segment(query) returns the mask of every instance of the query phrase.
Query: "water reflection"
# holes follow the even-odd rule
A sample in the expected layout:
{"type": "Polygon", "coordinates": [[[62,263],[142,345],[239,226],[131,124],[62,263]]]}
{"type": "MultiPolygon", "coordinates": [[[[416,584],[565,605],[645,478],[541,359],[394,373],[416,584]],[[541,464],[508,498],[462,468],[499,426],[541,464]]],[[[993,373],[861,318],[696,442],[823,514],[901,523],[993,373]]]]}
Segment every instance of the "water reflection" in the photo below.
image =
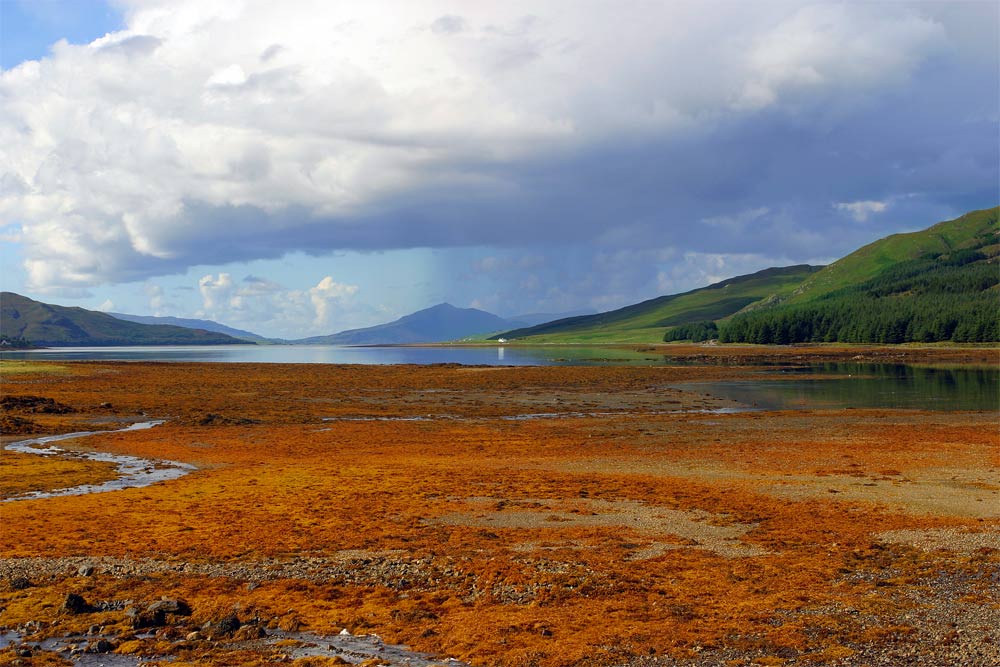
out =
{"type": "Polygon", "coordinates": [[[865,408],[1000,411],[1000,370],[987,368],[950,368],[914,366],[899,364],[819,363],[780,369],[771,373],[790,374],[803,378],[697,383],[707,393],[764,409],[829,408],[865,408]]]}
{"type": "Polygon", "coordinates": [[[305,345],[235,345],[231,346],[159,346],[50,348],[37,350],[0,352],[0,359],[21,360],[92,360],[250,363],[399,364],[438,364],[451,363],[467,365],[662,365],[667,362],[665,356],[625,349],[587,348],[428,347],[364,347],[305,345]]]}

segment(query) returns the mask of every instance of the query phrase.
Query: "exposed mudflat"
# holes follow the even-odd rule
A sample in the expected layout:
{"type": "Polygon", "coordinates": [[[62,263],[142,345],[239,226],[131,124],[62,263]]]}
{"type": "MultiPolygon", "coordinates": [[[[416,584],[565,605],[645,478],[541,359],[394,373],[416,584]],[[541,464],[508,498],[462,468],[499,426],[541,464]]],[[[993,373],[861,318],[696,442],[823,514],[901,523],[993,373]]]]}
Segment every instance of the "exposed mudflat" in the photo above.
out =
{"type": "MultiPolygon", "coordinates": [[[[0,627],[16,640],[0,651],[0,664],[105,664],[236,665],[327,665],[376,659],[395,664],[452,657],[476,665],[1000,665],[1000,438],[997,413],[860,410],[745,412],[684,383],[744,378],[768,360],[762,348],[738,348],[728,365],[715,358],[681,367],[522,368],[410,367],[58,362],[59,373],[34,363],[24,372],[3,371],[3,395],[44,397],[73,411],[46,414],[10,408],[4,416],[34,435],[101,429],[107,432],[59,444],[87,452],[182,463],[196,468],[183,477],[108,493],[14,500],[0,508],[0,627]],[[378,634],[385,647],[363,655],[334,651],[317,638],[346,637],[378,634]],[[118,431],[142,414],[167,421],[154,429],[118,431]],[[76,637],[72,651],[44,641],[76,637]]],[[[116,470],[76,456],[4,454],[0,458],[0,492],[8,496],[110,480],[116,470]]],[[[954,363],[984,352],[923,350],[920,363],[954,363]]],[[[910,357],[912,351],[849,349],[842,354],[910,357]]],[[[813,353],[783,349],[780,360],[813,353]]]]}

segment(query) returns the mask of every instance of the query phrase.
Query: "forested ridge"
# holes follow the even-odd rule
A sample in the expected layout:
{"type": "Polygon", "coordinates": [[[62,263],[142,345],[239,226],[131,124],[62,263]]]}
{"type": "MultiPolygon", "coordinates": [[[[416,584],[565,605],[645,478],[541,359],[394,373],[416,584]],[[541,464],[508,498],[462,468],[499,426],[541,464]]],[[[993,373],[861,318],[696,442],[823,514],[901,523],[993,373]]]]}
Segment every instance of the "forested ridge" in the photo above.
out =
{"type": "Polygon", "coordinates": [[[814,342],[880,343],[926,342],[1000,342],[1000,249],[996,208],[974,212],[919,232],[888,237],[856,251],[808,280],[787,298],[772,297],[726,319],[689,323],[666,330],[664,341],[717,339],[721,342],[775,344],[814,342]]]}
{"type": "Polygon", "coordinates": [[[890,267],[876,277],[856,286],[837,290],[808,303],[773,307],[738,315],[719,329],[719,341],[784,344],[806,342],[900,343],[905,342],[1000,342],[1000,269],[995,255],[995,239],[992,234],[982,236],[979,247],[947,253],[931,254],[890,267]]]}

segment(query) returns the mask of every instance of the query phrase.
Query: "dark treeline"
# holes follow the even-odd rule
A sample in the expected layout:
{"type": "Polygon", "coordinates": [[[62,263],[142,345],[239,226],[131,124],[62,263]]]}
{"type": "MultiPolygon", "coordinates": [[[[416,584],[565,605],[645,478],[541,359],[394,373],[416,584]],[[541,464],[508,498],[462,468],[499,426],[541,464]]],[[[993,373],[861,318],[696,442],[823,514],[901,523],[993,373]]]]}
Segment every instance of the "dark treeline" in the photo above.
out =
{"type": "Polygon", "coordinates": [[[885,343],[953,341],[958,342],[1000,342],[1000,289],[1000,266],[977,249],[953,252],[947,255],[930,255],[897,264],[867,282],[826,295],[812,302],[752,311],[735,317],[720,329],[719,341],[771,344],[787,344],[805,342],[832,342],[885,343]]]}
{"type": "Polygon", "coordinates": [[[751,313],[735,318],[720,331],[719,340],[723,342],[743,342],[767,344],[787,344],[805,342],[895,343],[948,341],[959,342],[1000,342],[1000,329],[997,318],[1000,293],[993,292],[974,295],[940,295],[912,297],[904,299],[861,297],[855,298],[825,299],[814,304],[781,308],[766,312],[751,313]]]}
{"type": "Polygon", "coordinates": [[[9,337],[5,336],[0,338],[0,349],[26,349],[34,347],[31,342],[23,337],[18,336],[9,337]]]}
{"type": "Polygon", "coordinates": [[[697,342],[718,338],[719,334],[718,328],[715,322],[711,321],[703,321],[679,326],[667,330],[663,340],[666,342],[686,340],[697,342]]]}

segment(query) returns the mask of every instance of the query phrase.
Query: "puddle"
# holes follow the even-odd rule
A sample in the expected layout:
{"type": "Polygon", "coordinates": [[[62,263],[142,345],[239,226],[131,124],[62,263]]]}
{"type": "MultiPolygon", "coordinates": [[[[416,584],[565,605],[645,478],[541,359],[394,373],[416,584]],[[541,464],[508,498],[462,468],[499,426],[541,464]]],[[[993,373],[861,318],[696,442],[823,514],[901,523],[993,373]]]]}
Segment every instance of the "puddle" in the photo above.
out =
{"type": "MultiPolygon", "coordinates": [[[[148,660],[135,656],[106,653],[86,653],[82,651],[91,643],[108,637],[80,635],[48,639],[40,641],[24,641],[22,635],[15,631],[0,632],[0,650],[13,646],[31,651],[32,657],[25,656],[26,665],[34,664],[32,658],[38,656],[40,651],[55,652],[75,666],[82,667],[136,667],[148,660]]],[[[158,658],[157,660],[172,661],[172,658],[158,658]]]]}
{"type": "Polygon", "coordinates": [[[302,633],[288,633],[275,631],[266,641],[271,643],[284,639],[291,639],[302,642],[300,646],[290,647],[289,654],[293,659],[312,656],[329,657],[337,656],[352,664],[356,664],[375,657],[391,665],[406,665],[412,667],[426,667],[444,664],[462,667],[467,664],[454,659],[435,659],[432,655],[414,652],[401,645],[386,644],[378,635],[353,635],[343,629],[340,634],[329,636],[313,635],[302,633]]]}
{"type": "Polygon", "coordinates": [[[124,428],[111,431],[87,431],[36,438],[14,442],[6,446],[6,450],[20,453],[47,456],[55,456],[102,462],[109,462],[117,465],[117,478],[98,484],[89,484],[48,491],[36,491],[5,499],[2,502],[108,492],[122,489],[148,486],[155,483],[178,478],[194,470],[194,466],[182,462],[154,460],[102,452],[79,452],[66,450],[49,443],[95,435],[148,429],[163,423],[162,419],[132,424],[124,428]]]}
{"type": "MultiPolygon", "coordinates": [[[[308,657],[337,657],[350,664],[356,664],[376,658],[384,665],[395,665],[411,667],[427,667],[445,664],[455,667],[468,667],[456,659],[436,659],[431,655],[412,651],[401,645],[386,644],[378,635],[352,635],[346,629],[335,635],[321,635],[273,630],[266,637],[258,640],[221,644],[219,650],[275,650],[277,642],[286,642],[279,649],[292,659],[308,657]]],[[[78,667],[136,667],[150,661],[171,663],[174,658],[170,656],[142,657],[109,653],[98,654],[81,652],[89,645],[110,637],[79,635],[53,638],[37,642],[24,642],[22,635],[14,631],[0,632],[0,650],[12,646],[24,647],[34,652],[40,650],[55,652],[78,667]]]]}

